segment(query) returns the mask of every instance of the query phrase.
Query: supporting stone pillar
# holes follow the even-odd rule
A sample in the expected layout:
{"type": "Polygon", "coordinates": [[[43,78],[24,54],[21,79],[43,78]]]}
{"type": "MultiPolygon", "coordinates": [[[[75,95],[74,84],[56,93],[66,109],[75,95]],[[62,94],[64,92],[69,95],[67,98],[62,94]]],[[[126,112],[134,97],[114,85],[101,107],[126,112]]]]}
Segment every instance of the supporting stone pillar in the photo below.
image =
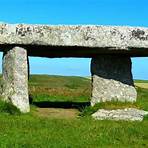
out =
{"type": "Polygon", "coordinates": [[[101,55],[94,58],[93,57],[91,63],[92,83],[92,95],[91,104],[92,106],[99,102],[113,101],[132,102],[136,101],[137,95],[136,88],[135,90],[134,85],[131,70],[132,65],[130,57],[117,56],[105,55],[101,55]]]}
{"type": "Polygon", "coordinates": [[[13,47],[15,48],[11,48],[5,49],[3,56],[3,78],[2,91],[2,95],[4,99],[4,101],[10,102],[15,106],[22,112],[25,113],[30,111],[29,103],[28,90],[28,73],[27,56],[27,52],[24,48],[18,47],[13,47]]]}

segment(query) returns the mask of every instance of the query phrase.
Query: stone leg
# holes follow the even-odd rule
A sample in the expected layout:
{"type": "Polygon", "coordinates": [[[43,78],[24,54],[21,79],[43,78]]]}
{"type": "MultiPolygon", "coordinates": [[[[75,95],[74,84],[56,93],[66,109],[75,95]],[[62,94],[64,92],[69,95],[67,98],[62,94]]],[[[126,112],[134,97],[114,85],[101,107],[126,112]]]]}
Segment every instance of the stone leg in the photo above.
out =
{"type": "Polygon", "coordinates": [[[131,70],[132,65],[130,57],[117,56],[105,55],[101,55],[94,58],[93,57],[91,63],[92,83],[92,93],[91,104],[93,107],[96,103],[100,102],[113,101],[132,102],[136,101],[137,95],[136,89],[135,89],[133,80],[131,70]]]}
{"type": "Polygon", "coordinates": [[[23,48],[19,47],[15,47],[13,48],[9,48],[4,51],[3,58],[3,75],[2,90],[2,94],[4,101],[10,102],[15,106],[22,112],[25,113],[30,111],[29,103],[28,90],[28,74],[27,55],[27,51],[23,48]]]}

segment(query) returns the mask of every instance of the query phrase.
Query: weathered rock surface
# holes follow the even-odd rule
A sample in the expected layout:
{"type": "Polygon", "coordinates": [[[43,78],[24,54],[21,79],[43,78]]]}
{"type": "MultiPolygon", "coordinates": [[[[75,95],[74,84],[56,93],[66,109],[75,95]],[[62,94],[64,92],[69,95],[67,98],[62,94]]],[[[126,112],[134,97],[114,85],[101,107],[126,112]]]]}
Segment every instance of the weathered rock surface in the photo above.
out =
{"type": "Polygon", "coordinates": [[[27,52],[25,49],[18,47],[13,47],[15,48],[5,49],[3,57],[3,71],[2,90],[2,94],[4,101],[10,102],[19,109],[21,110],[19,111],[26,113],[27,111],[28,113],[30,109],[29,105],[28,90],[28,77],[27,58],[27,52]]]}
{"type": "Polygon", "coordinates": [[[93,114],[92,115],[93,118],[97,120],[119,120],[134,121],[142,121],[144,116],[147,115],[148,115],[148,111],[139,110],[134,108],[127,108],[125,109],[110,110],[100,109],[98,111],[93,114]]]}
{"type": "Polygon", "coordinates": [[[92,82],[92,95],[91,104],[92,106],[99,102],[113,101],[132,102],[136,101],[137,95],[136,88],[135,90],[134,85],[131,70],[131,59],[128,57],[103,55],[101,55],[95,58],[92,58],[91,64],[92,82]]]}
{"type": "MultiPolygon", "coordinates": [[[[45,57],[48,52],[52,52],[56,48],[46,48],[50,46],[53,47],[61,47],[61,50],[58,50],[59,54],[58,55],[54,53],[55,56],[60,56],[60,52],[64,57],[64,53],[62,51],[62,47],[82,47],[80,48],[70,49],[71,52],[78,53],[72,56],[88,56],[91,54],[93,55],[103,53],[115,53],[130,54],[134,56],[141,56],[148,55],[148,28],[139,27],[117,26],[104,26],[84,25],[66,26],[62,25],[57,26],[39,25],[14,24],[0,24],[0,44],[2,45],[6,44],[25,45],[43,45],[46,52],[45,57]],[[85,49],[81,49],[83,47],[87,47],[92,49],[85,49]],[[88,55],[83,53],[88,52],[88,55]],[[79,54],[79,50],[82,50],[79,54]]],[[[36,55],[40,51],[36,50],[37,53],[29,52],[30,55],[36,55]]],[[[66,51],[69,52],[68,48],[66,51]]],[[[35,47],[38,48],[40,47],[35,47]]],[[[42,49],[43,51],[43,46],[42,49]]],[[[65,55],[66,57],[66,52],[65,55]]]]}

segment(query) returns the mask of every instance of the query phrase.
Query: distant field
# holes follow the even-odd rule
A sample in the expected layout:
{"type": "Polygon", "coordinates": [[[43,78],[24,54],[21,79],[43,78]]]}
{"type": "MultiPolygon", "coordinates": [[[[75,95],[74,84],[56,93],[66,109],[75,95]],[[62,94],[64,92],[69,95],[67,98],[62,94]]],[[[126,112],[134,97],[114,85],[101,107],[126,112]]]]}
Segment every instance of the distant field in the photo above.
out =
{"type": "Polygon", "coordinates": [[[148,83],[134,83],[136,84],[134,85],[139,87],[148,89],[148,83]]]}
{"type": "Polygon", "coordinates": [[[38,100],[45,101],[68,101],[72,102],[73,101],[78,102],[82,101],[81,102],[89,101],[91,93],[91,84],[90,80],[83,77],[65,76],[67,77],[62,76],[58,76],[38,75],[32,75],[30,76],[29,85],[29,92],[34,99],[34,101],[40,101],[38,100]]]}
{"type": "Polygon", "coordinates": [[[148,80],[136,80],[134,81],[135,85],[135,86],[148,89],[148,80]]]}
{"type": "Polygon", "coordinates": [[[135,83],[148,83],[148,80],[134,80],[135,83]]]}

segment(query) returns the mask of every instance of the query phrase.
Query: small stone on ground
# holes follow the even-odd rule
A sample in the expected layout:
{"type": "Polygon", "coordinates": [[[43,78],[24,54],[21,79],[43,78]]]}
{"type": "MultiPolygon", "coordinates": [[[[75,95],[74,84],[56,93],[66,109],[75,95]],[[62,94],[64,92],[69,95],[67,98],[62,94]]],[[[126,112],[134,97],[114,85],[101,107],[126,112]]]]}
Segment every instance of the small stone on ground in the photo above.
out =
{"type": "Polygon", "coordinates": [[[124,108],[126,109],[122,109],[110,110],[100,109],[96,112],[93,114],[92,115],[93,118],[97,120],[118,120],[133,121],[142,121],[145,115],[148,115],[148,111],[141,110],[133,108],[124,108]]]}

